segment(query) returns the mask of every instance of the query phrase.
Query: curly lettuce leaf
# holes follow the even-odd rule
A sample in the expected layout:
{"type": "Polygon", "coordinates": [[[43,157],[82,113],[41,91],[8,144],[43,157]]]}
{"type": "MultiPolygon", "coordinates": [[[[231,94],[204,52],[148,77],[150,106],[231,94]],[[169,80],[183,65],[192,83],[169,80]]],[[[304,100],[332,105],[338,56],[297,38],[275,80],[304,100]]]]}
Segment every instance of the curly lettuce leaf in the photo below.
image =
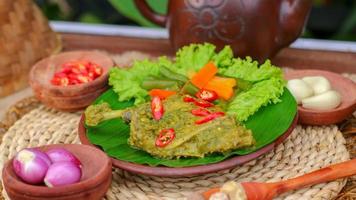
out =
{"type": "Polygon", "coordinates": [[[161,57],[156,61],[145,60],[141,61],[137,61],[133,64],[131,68],[121,68],[115,67],[110,70],[109,79],[109,85],[111,85],[116,93],[119,94],[119,101],[126,101],[134,99],[134,104],[138,105],[145,102],[148,95],[148,91],[142,88],[141,85],[146,76],[153,75],[159,75],[159,67],[162,66],[170,67],[174,64],[166,57],[161,57]]]}
{"type": "Polygon", "coordinates": [[[191,71],[197,71],[210,61],[214,61],[215,64],[219,67],[228,67],[231,63],[231,59],[233,58],[233,54],[232,50],[229,46],[225,46],[220,52],[216,53],[215,51],[216,47],[214,45],[207,43],[203,44],[190,44],[192,45],[182,47],[176,54],[176,62],[172,70],[176,72],[181,74],[186,75],[191,71]]]}
{"type": "Polygon", "coordinates": [[[219,74],[221,74],[225,76],[237,78],[252,82],[258,82],[264,80],[269,79],[273,77],[282,79],[283,78],[283,74],[281,69],[271,64],[270,60],[266,60],[260,67],[257,61],[253,61],[251,57],[246,57],[246,59],[237,58],[232,60],[232,64],[230,66],[224,67],[219,68],[219,74]]]}
{"type": "Polygon", "coordinates": [[[247,120],[249,116],[253,115],[260,107],[268,105],[270,103],[278,103],[280,97],[283,93],[285,84],[285,82],[283,78],[283,74],[281,69],[271,64],[270,60],[267,60],[266,62],[259,66],[257,61],[253,61],[250,57],[246,57],[246,59],[237,58],[232,60],[232,64],[227,67],[223,67],[219,68],[219,74],[230,77],[238,78],[243,80],[248,81],[253,83],[252,88],[246,91],[244,91],[236,95],[236,97],[229,103],[227,111],[230,115],[236,116],[237,121],[243,121],[247,120]]]}
{"type": "Polygon", "coordinates": [[[235,116],[238,121],[247,121],[248,117],[252,115],[256,112],[263,106],[265,106],[271,103],[275,104],[280,102],[280,97],[283,93],[284,89],[284,80],[278,78],[272,77],[272,78],[255,83],[250,89],[242,92],[237,95],[229,104],[227,108],[227,113],[230,115],[235,116]]]}

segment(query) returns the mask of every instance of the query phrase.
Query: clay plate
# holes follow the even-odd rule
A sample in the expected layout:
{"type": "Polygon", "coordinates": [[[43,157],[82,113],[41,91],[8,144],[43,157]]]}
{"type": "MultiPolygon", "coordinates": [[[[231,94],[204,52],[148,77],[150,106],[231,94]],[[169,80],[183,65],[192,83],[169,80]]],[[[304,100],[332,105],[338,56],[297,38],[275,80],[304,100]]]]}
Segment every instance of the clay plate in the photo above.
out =
{"type": "MultiPolygon", "coordinates": [[[[210,173],[222,170],[231,168],[241,164],[245,163],[258,157],[270,151],[285,140],[291,133],[295,127],[299,118],[297,113],[290,127],[278,138],[275,141],[251,154],[240,156],[235,156],[227,159],[221,162],[212,164],[206,165],[187,167],[179,167],[175,168],[169,167],[152,167],[147,165],[143,165],[119,160],[112,157],[113,166],[135,173],[157,176],[168,177],[176,177],[198,175],[210,173]]],[[[84,115],[82,115],[79,125],[78,129],[79,137],[80,141],[84,144],[95,146],[96,145],[91,144],[86,134],[86,129],[84,125],[84,115]]]]}
{"type": "Polygon", "coordinates": [[[51,188],[44,186],[38,186],[27,184],[20,180],[15,174],[12,167],[12,159],[6,163],[3,169],[2,176],[4,187],[9,197],[13,200],[97,200],[102,198],[106,193],[111,183],[112,177],[112,163],[108,156],[98,149],[87,145],[71,144],[58,144],[52,145],[38,147],[44,151],[52,148],[65,148],[76,156],[82,162],[82,174],[81,182],[69,185],[51,188]]]}
{"type": "Polygon", "coordinates": [[[339,92],[342,98],[342,102],[337,108],[330,110],[324,111],[320,111],[316,110],[306,109],[301,106],[298,106],[299,120],[300,124],[313,125],[325,125],[338,123],[342,121],[352,114],[356,109],[356,84],[349,79],[342,76],[336,73],[320,70],[290,70],[285,73],[285,77],[287,80],[304,77],[305,76],[313,76],[320,75],[326,77],[330,81],[332,89],[333,89],[339,92]]]}

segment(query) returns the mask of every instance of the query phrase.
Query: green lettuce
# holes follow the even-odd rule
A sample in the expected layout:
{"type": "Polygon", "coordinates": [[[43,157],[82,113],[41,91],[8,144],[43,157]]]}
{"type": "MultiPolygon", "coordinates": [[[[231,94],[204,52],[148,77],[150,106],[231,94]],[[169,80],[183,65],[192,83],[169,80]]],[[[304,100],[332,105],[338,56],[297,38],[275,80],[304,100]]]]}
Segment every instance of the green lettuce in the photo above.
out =
{"type": "Polygon", "coordinates": [[[219,67],[226,67],[230,65],[232,61],[233,55],[233,51],[229,46],[225,46],[222,50],[217,53],[215,51],[216,47],[214,45],[207,43],[203,44],[192,44],[188,46],[185,46],[178,50],[176,54],[176,61],[174,66],[172,70],[178,73],[185,75],[191,71],[197,71],[210,61],[212,61],[219,67]]]}
{"type": "Polygon", "coordinates": [[[228,104],[227,109],[227,113],[230,115],[235,116],[238,121],[247,121],[248,117],[252,115],[259,110],[260,107],[268,105],[270,103],[276,104],[276,103],[280,102],[280,97],[283,93],[284,87],[284,80],[278,78],[272,77],[272,78],[260,81],[256,83],[248,90],[244,91],[240,93],[228,104]]]}
{"type": "Polygon", "coordinates": [[[131,68],[120,68],[116,67],[111,69],[109,73],[109,85],[113,87],[113,89],[119,96],[119,101],[126,101],[134,99],[134,104],[138,105],[145,102],[148,96],[148,91],[142,88],[141,85],[146,76],[153,75],[159,75],[159,66],[165,66],[171,68],[172,62],[166,57],[161,57],[156,61],[152,61],[148,60],[138,61],[134,62],[131,68]]]}
{"type": "Polygon", "coordinates": [[[170,61],[167,57],[161,57],[155,61],[144,60],[135,62],[132,67],[128,69],[114,68],[110,71],[109,83],[117,94],[119,94],[119,101],[134,100],[135,105],[143,103],[147,100],[148,93],[145,89],[141,88],[141,84],[146,77],[150,75],[159,75],[159,70],[160,66],[164,66],[179,74],[187,75],[192,71],[197,71],[205,65],[208,61],[213,61],[219,69],[218,74],[222,76],[232,77],[252,84],[250,89],[241,91],[227,104],[227,113],[236,117],[237,121],[245,121],[263,106],[273,103],[278,103],[280,97],[283,93],[285,82],[283,78],[283,74],[281,69],[272,65],[269,60],[260,65],[249,57],[243,58],[234,58],[232,49],[227,45],[220,51],[216,52],[216,47],[208,43],[204,44],[192,44],[181,48],[176,54],[175,62],[170,61]]]}
{"type": "Polygon", "coordinates": [[[285,84],[282,71],[279,67],[273,66],[269,60],[266,60],[263,64],[259,66],[257,61],[253,61],[251,57],[246,57],[246,59],[237,58],[232,60],[232,65],[225,67],[219,67],[219,74],[224,76],[233,77],[254,83],[250,89],[237,94],[233,100],[229,104],[227,108],[227,113],[235,116],[238,121],[246,121],[248,117],[252,115],[259,110],[260,107],[268,105],[270,103],[278,103],[280,97],[283,93],[285,84]]]}

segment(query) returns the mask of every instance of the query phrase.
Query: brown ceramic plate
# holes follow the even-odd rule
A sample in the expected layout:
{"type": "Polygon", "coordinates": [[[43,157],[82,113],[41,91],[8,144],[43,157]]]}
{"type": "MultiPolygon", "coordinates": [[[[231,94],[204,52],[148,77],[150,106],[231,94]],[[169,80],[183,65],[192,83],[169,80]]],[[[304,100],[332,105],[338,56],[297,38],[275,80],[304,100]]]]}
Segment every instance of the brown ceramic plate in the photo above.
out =
{"type": "Polygon", "coordinates": [[[319,70],[290,70],[285,73],[285,77],[287,80],[304,77],[305,76],[316,76],[318,75],[323,76],[329,80],[333,89],[339,92],[342,98],[342,103],[336,108],[331,110],[321,111],[316,110],[306,109],[301,106],[298,106],[298,112],[300,117],[299,121],[301,124],[316,125],[325,125],[338,123],[342,121],[353,113],[356,109],[356,84],[349,79],[344,77],[339,74],[327,71],[319,70]]]}
{"type": "MultiPolygon", "coordinates": [[[[277,139],[273,142],[257,151],[247,155],[239,156],[235,156],[227,159],[221,162],[216,163],[207,165],[196,166],[190,167],[179,167],[175,168],[169,167],[153,167],[124,161],[112,158],[113,166],[135,173],[157,176],[168,177],[188,176],[205,174],[231,168],[238,165],[245,163],[262,155],[270,151],[285,140],[291,133],[295,127],[299,118],[297,113],[290,127],[277,139]]],[[[95,146],[89,140],[86,133],[86,129],[84,125],[84,116],[83,114],[78,127],[79,137],[80,141],[84,144],[95,146]]]]}
{"type": "Polygon", "coordinates": [[[82,163],[82,177],[80,182],[64,186],[49,188],[45,186],[35,185],[31,185],[24,182],[17,177],[12,167],[12,159],[7,162],[3,168],[2,177],[4,187],[7,193],[12,200],[74,200],[72,199],[81,200],[94,200],[101,199],[106,193],[111,184],[112,176],[112,162],[105,153],[97,149],[87,145],[73,144],[55,144],[53,145],[42,146],[38,149],[45,150],[56,148],[62,148],[66,149],[75,155],[82,163]]]}

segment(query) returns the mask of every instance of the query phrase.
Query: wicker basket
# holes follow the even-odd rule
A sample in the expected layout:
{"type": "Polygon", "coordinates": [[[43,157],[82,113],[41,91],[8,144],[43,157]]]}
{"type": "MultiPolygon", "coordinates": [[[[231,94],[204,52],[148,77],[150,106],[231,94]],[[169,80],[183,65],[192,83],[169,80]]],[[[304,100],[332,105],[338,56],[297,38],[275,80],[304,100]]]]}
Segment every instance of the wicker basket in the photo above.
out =
{"type": "Polygon", "coordinates": [[[23,88],[28,85],[28,72],[33,64],[40,59],[58,51],[61,49],[61,43],[59,37],[50,28],[47,20],[42,14],[38,7],[30,0],[0,0],[0,98],[23,88]]]}

